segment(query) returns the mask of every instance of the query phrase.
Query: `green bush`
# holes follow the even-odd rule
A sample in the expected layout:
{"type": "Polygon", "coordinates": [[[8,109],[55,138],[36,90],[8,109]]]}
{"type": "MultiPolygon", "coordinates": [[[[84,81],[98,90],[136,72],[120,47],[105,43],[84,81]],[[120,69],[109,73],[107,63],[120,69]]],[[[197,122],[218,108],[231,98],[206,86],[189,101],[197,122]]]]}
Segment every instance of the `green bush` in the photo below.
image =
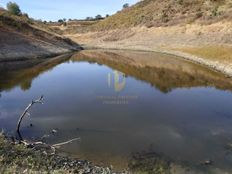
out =
{"type": "Polygon", "coordinates": [[[19,5],[13,2],[8,2],[7,5],[7,9],[10,13],[14,15],[18,15],[18,16],[22,14],[20,9],[19,5]]]}

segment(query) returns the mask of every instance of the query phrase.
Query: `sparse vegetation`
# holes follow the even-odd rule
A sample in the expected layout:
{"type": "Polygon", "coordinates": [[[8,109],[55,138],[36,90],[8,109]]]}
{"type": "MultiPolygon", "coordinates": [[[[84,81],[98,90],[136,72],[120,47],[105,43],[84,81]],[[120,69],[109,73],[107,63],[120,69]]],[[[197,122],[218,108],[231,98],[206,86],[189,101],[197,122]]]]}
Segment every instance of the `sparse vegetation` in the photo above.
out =
{"type": "Polygon", "coordinates": [[[231,61],[232,57],[231,52],[232,54],[232,47],[226,46],[202,46],[200,47],[190,47],[178,48],[174,49],[176,50],[192,54],[197,56],[206,58],[210,60],[218,61],[228,63],[231,61]]]}
{"type": "MultiPolygon", "coordinates": [[[[165,0],[167,1],[159,0],[144,0],[130,7],[129,9],[120,11],[114,15],[113,15],[98,23],[88,28],[88,30],[99,31],[113,29],[125,28],[139,26],[155,27],[164,26],[171,26],[181,24],[198,23],[203,24],[207,24],[212,23],[221,19],[230,19],[231,15],[230,8],[231,10],[231,5],[229,0],[205,0],[207,1],[199,0],[165,0]]],[[[129,4],[125,4],[122,8],[127,8],[129,4]]]]}
{"type": "Polygon", "coordinates": [[[66,173],[90,173],[87,171],[92,171],[93,173],[98,174],[106,173],[106,174],[110,173],[110,169],[106,168],[103,168],[91,165],[88,161],[80,161],[69,158],[56,155],[51,152],[48,148],[44,147],[35,147],[33,148],[24,146],[23,144],[19,144],[8,139],[1,134],[0,135],[0,173],[31,173],[29,174],[44,173],[59,174],[66,173]]]}
{"type": "Polygon", "coordinates": [[[217,5],[212,11],[212,16],[214,16],[214,17],[219,15],[218,9],[217,5]]]}

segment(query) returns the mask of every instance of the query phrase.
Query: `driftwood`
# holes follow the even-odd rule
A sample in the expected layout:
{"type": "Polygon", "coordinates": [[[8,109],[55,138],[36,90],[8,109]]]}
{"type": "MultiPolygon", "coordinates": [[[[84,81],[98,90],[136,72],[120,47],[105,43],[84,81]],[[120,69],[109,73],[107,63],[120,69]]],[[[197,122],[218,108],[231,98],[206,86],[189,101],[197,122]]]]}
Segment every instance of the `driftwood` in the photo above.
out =
{"type": "MultiPolygon", "coordinates": [[[[40,98],[36,100],[32,100],[32,101],[25,109],[19,119],[17,124],[17,128],[16,130],[18,134],[20,139],[19,143],[21,143],[28,147],[30,147],[34,148],[39,147],[50,148],[53,152],[54,154],[57,147],[58,148],[64,145],[70,144],[71,143],[80,139],[81,138],[76,138],[60,143],[51,145],[44,143],[40,141],[36,142],[29,142],[25,140],[24,141],[21,135],[20,130],[21,123],[23,119],[26,115],[30,115],[29,111],[30,109],[33,105],[38,103],[39,104],[43,104],[44,97],[42,95],[40,98]]],[[[48,137],[51,135],[47,135],[48,137]]]]}
{"type": "Polygon", "coordinates": [[[64,145],[69,144],[75,141],[80,140],[80,138],[74,138],[76,139],[72,139],[68,141],[56,144],[54,144],[51,146],[57,148],[64,145]]]}
{"type": "Polygon", "coordinates": [[[20,129],[21,123],[24,117],[27,115],[29,116],[30,115],[29,111],[31,107],[35,104],[40,103],[38,104],[43,104],[43,99],[44,99],[42,95],[40,98],[36,100],[32,100],[32,101],[26,108],[20,117],[17,124],[17,130],[16,128],[17,133],[21,134],[20,133],[20,129]]]}

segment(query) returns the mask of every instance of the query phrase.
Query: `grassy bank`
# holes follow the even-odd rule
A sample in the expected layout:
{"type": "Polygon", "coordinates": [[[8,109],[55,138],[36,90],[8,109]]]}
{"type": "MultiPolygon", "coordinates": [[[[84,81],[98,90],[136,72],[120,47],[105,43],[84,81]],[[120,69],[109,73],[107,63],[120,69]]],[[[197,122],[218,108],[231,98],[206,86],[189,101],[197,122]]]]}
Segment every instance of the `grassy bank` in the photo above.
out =
{"type": "Polygon", "coordinates": [[[105,168],[92,165],[90,162],[81,160],[76,160],[66,157],[61,156],[54,154],[49,148],[45,146],[41,146],[27,147],[25,145],[14,142],[0,134],[0,173],[4,174],[21,173],[28,173],[32,174],[41,173],[50,173],[54,174],[61,173],[94,173],[99,174],[106,173],[104,174],[111,173],[110,168],[105,168]]]}

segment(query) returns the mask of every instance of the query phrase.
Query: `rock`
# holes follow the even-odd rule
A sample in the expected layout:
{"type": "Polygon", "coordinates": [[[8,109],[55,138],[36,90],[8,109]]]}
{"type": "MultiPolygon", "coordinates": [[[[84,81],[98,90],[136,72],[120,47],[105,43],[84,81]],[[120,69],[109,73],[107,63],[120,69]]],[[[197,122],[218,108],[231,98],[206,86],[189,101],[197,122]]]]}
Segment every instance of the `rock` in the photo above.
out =
{"type": "Polygon", "coordinates": [[[209,160],[206,160],[200,163],[203,165],[212,165],[213,161],[209,160]]]}
{"type": "Polygon", "coordinates": [[[47,156],[47,152],[45,151],[43,151],[42,154],[46,156],[47,156]]]}
{"type": "Polygon", "coordinates": [[[53,129],[52,132],[52,134],[56,134],[58,131],[55,129],[53,129]]]}

